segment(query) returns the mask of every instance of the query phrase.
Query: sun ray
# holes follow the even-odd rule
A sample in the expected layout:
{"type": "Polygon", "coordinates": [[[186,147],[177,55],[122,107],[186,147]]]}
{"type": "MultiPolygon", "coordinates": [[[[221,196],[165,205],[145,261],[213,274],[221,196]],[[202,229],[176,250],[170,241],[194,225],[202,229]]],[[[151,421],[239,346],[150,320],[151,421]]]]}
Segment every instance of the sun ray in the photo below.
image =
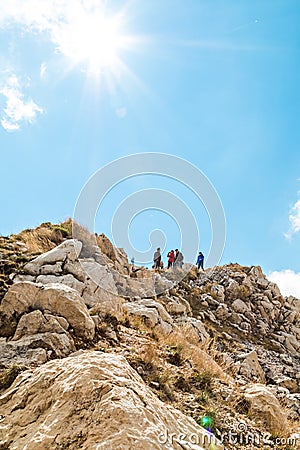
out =
{"type": "Polygon", "coordinates": [[[51,29],[52,40],[56,43],[56,52],[67,58],[69,67],[68,72],[74,68],[78,68],[87,74],[98,78],[103,77],[104,72],[108,73],[120,71],[120,55],[123,51],[132,50],[139,40],[138,38],[128,34],[126,28],[127,24],[125,7],[115,12],[108,8],[105,2],[95,4],[92,0],[89,8],[87,4],[76,4],[77,8],[68,8],[67,12],[63,18],[51,29]]]}

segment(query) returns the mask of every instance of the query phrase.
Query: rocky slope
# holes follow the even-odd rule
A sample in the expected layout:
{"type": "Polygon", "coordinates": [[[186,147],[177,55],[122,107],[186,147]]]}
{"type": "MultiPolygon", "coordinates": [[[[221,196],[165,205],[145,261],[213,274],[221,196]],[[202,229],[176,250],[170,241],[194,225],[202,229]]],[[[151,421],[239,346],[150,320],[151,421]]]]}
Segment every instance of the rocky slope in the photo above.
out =
{"type": "Polygon", "coordinates": [[[193,267],[177,285],[168,272],[157,274],[145,269],[133,270],[122,250],[114,248],[105,236],[91,236],[82,229],[81,239],[71,239],[71,221],[58,225],[44,224],[35,230],[28,230],[19,235],[0,239],[1,264],[0,345],[0,385],[2,392],[0,399],[0,449],[36,449],[215,448],[242,448],[299,448],[300,379],[299,364],[300,332],[300,301],[293,297],[284,298],[275,284],[268,281],[259,267],[243,267],[236,264],[213,268],[200,273],[193,267]]]}

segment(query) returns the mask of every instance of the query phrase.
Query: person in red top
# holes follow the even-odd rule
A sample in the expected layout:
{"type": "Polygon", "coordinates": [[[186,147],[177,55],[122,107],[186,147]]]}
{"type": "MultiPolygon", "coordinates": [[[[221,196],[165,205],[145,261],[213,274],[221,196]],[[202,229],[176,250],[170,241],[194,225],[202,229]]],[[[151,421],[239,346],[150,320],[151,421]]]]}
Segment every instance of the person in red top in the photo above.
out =
{"type": "Polygon", "coordinates": [[[174,266],[175,257],[174,250],[172,250],[167,254],[168,260],[168,269],[174,266]]]}

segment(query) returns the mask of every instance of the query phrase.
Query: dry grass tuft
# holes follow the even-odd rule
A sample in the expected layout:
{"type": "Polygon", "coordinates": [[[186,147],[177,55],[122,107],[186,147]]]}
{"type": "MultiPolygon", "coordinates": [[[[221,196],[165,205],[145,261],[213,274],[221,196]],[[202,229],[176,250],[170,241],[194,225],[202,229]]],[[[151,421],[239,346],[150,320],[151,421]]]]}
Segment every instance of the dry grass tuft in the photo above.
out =
{"type": "Polygon", "coordinates": [[[157,343],[153,342],[155,343],[148,343],[144,345],[138,350],[138,354],[140,358],[144,361],[146,365],[151,366],[158,366],[160,363],[158,351],[157,343]]]}
{"type": "Polygon", "coordinates": [[[95,247],[98,247],[95,234],[90,233],[88,229],[83,226],[78,224],[70,218],[66,220],[58,224],[53,224],[49,222],[43,223],[34,229],[26,229],[16,235],[11,235],[10,238],[13,241],[22,241],[26,246],[29,253],[38,254],[46,252],[58,245],[65,239],[69,239],[73,237],[83,242],[82,255],[88,257],[95,253],[95,247]]]}
{"type": "Polygon", "coordinates": [[[158,338],[161,345],[167,345],[177,349],[178,356],[183,362],[188,361],[195,370],[200,373],[209,372],[214,376],[226,382],[232,378],[225,372],[228,368],[225,363],[222,366],[222,361],[215,361],[220,358],[222,354],[216,350],[213,342],[211,341],[205,344],[197,342],[196,343],[194,337],[191,341],[189,338],[189,332],[185,335],[185,329],[175,330],[167,336],[161,336],[158,338]]]}
{"type": "Polygon", "coordinates": [[[131,359],[130,363],[141,375],[144,380],[151,388],[155,390],[159,398],[163,401],[174,401],[175,397],[174,396],[172,384],[172,375],[170,370],[164,366],[163,362],[159,353],[159,348],[157,342],[149,343],[142,345],[135,356],[131,359]]]}
{"type": "Polygon", "coordinates": [[[72,219],[68,219],[60,224],[52,224],[49,222],[42,223],[41,225],[34,229],[26,229],[16,235],[11,235],[10,238],[13,241],[23,241],[27,248],[29,253],[34,254],[38,254],[46,252],[52,249],[59,244],[66,238],[71,238],[72,234],[72,219]]]}

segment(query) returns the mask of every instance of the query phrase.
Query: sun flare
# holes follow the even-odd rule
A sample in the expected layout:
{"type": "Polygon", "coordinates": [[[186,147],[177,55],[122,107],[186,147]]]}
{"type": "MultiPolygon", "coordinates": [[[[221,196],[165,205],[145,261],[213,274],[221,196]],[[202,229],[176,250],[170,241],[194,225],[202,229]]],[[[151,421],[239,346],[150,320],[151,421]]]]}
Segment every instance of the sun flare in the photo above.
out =
{"type": "Polygon", "coordinates": [[[87,13],[75,18],[60,32],[64,34],[60,36],[61,47],[60,50],[69,57],[74,64],[82,65],[90,73],[97,75],[106,70],[112,71],[117,67],[120,62],[118,52],[125,47],[126,37],[122,35],[121,26],[121,16],[110,17],[106,16],[104,12],[96,12],[95,14],[87,13]]]}

